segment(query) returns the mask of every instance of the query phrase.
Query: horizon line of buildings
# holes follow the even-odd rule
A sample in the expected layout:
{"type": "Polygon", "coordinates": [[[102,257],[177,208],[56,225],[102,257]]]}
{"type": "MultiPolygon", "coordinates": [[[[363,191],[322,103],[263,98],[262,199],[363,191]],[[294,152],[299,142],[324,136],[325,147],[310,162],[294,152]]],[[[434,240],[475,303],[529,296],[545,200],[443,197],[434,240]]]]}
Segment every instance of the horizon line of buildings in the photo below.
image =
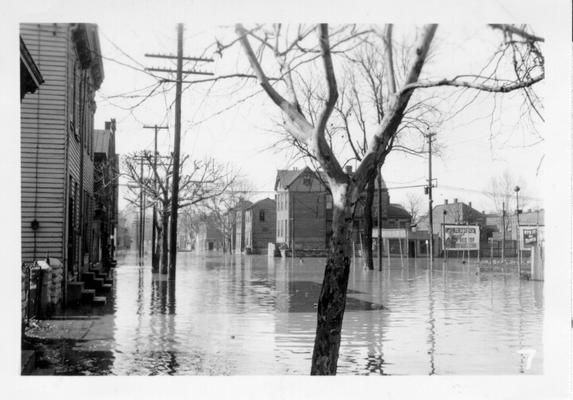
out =
{"type": "MultiPolygon", "coordinates": [[[[226,232],[212,219],[207,218],[201,225],[193,243],[187,241],[186,248],[201,251],[223,250],[235,253],[258,254],[295,252],[300,255],[326,255],[331,235],[332,211],[332,198],[328,190],[324,174],[306,167],[301,169],[278,170],[275,182],[275,199],[266,198],[256,202],[240,199],[234,207],[228,210],[226,232]]],[[[372,226],[373,244],[377,247],[378,227],[378,197],[381,197],[381,233],[384,253],[403,253],[413,257],[428,255],[429,230],[428,215],[422,216],[417,223],[413,223],[411,214],[400,204],[391,203],[387,187],[383,180],[381,188],[375,188],[372,212],[372,226]]],[[[435,255],[440,254],[444,233],[442,227],[446,225],[476,225],[480,226],[479,248],[490,249],[492,240],[504,243],[509,255],[515,250],[518,232],[516,216],[481,212],[473,208],[471,203],[459,202],[457,198],[450,202],[445,199],[444,204],[433,206],[433,226],[435,255]]],[[[359,203],[353,228],[353,241],[362,248],[364,231],[364,203],[362,198],[359,203]]],[[[536,210],[519,214],[519,226],[542,226],[544,222],[544,210],[536,210]]],[[[346,171],[352,173],[351,168],[346,171]]]]}

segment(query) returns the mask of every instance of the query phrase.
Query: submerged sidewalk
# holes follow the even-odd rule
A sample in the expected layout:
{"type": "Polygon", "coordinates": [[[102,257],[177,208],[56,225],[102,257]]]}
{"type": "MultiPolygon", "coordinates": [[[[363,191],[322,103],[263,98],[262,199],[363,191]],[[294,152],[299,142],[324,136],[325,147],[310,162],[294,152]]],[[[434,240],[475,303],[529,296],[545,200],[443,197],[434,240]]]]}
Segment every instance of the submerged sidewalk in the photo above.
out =
{"type": "Polygon", "coordinates": [[[111,349],[113,345],[113,315],[100,312],[96,313],[79,313],[72,315],[58,315],[48,320],[34,320],[25,331],[24,338],[25,345],[22,351],[22,367],[21,374],[26,375],[51,375],[108,374],[110,369],[105,367],[110,365],[113,358],[111,349]]]}

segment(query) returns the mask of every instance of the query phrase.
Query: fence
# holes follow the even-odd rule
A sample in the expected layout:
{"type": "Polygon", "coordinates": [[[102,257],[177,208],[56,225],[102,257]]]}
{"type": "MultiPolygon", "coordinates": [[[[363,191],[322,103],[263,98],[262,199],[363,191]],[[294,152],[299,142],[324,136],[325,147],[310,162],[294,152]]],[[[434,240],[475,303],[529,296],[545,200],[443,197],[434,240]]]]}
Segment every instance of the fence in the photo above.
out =
{"type": "MultiPolygon", "coordinates": [[[[502,258],[502,251],[503,243],[500,239],[500,241],[494,241],[482,242],[480,245],[480,253],[482,258],[492,257],[495,258],[502,258]]],[[[505,240],[505,248],[503,252],[504,257],[517,257],[517,241],[513,240],[505,240]]]]}

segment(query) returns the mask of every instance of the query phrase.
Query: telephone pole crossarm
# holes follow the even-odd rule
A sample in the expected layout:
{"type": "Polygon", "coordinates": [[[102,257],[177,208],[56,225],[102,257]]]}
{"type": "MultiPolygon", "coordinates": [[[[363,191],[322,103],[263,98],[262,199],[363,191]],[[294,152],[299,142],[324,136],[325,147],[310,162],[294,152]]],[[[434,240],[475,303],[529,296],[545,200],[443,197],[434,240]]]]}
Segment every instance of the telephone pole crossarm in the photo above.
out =
{"type": "MultiPolygon", "coordinates": [[[[182,74],[186,74],[205,75],[212,76],[215,74],[211,72],[202,71],[188,70],[184,70],[186,71],[181,71],[182,74]]],[[[179,71],[170,69],[162,68],[155,68],[151,67],[153,68],[145,68],[146,71],[155,72],[162,72],[175,73],[179,73],[177,72],[179,71]]],[[[166,79],[163,81],[168,82],[173,82],[173,80],[166,79]]]]}

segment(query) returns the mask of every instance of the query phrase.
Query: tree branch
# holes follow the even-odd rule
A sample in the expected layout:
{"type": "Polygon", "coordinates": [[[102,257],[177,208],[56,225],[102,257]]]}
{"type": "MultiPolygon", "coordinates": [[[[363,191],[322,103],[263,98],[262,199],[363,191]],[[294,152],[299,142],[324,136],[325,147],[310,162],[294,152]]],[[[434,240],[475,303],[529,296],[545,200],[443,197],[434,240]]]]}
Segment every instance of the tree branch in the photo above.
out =
{"type": "Polygon", "coordinates": [[[488,92],[501,93],[507,93],[512,91],[529,87],[544,79],[544,73],[541,73],[539,76],[531,78],[530,80],[507,83],[495,85],[490,85],[483,83],[479,83],[463,81],[458,81],[457,77],[452,79],[445,79],[434,81],[422,81],[411,83],[402,87],[401,92],[405,92],[420,88],[426,88],[442,86],[462,87],[475,89],[488,92]]]}
{"type": "Polygon", "coordinates": [[[295,106],[282,97],[270,84],[268,79],[265,74],[254,53],[247,37],[247,31],[241,24],[237,24],[235,29],[248,60],[261,86],[274,103],[285,113],[295,128],[294,132],[304,140],[308,139],[311,135],[312,127],[298,111],[295,106]]]}
{"type": "Polygon", "coordinates": [[[522,29],[520,29],[512,25],[502,24],[488,24],[493,29],[497,29],[517,35],[528,41],[535,42],[545,42],[544,38],[531,34],[522,29]]]}

